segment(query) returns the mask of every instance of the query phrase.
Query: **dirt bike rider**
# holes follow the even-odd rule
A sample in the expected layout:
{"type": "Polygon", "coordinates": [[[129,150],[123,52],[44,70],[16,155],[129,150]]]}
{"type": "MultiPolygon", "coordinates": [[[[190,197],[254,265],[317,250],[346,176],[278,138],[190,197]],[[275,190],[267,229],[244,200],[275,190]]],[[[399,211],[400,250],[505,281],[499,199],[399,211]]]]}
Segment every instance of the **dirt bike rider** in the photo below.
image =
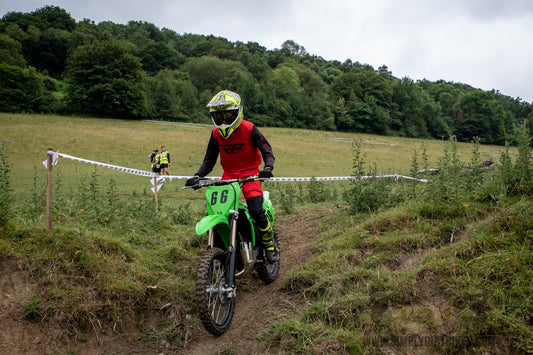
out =
{"type": "MultiPolygon", "coordinates": [[[[199,177],[204,177],[212,171],[216,163],[219,153],[223,172],[222,179],[241,179],[256,175],[261,178],[269,178],[273,176],[272,172],[275,159],[270,144],[254,124],[243,119],[241,99],[238,94],[228,90],[223,90],[216,94],[207,105],[214,125],[203,162],[194,177],[187,179],[186,186],[191,186],[195,184],[199,177]],[[260,171],[261,160],[265,161],[264,169],[260,171]]],[[[247,203],[248,209],[259,230],[261,240],[266,251],[268,262],[279,261],[279,254],[272,237],[272,227],[263,207],[263,192],[260,181],[246,182],[242,187],[242,191],[247,203]]]]}

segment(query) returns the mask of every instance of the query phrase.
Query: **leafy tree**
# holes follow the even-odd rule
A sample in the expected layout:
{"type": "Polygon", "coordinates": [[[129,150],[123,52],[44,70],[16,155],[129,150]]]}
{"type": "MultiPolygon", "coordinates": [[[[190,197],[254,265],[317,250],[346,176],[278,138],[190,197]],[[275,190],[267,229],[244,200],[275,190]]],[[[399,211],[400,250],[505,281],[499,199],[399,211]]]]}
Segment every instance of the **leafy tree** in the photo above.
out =
{"type": "Polygon", "coordinates": [[[354,123],[352,118],[349,114],[349,108],[346,104],[346,101],[344,97],[340,97],[334,107],[335,121],[335,125],[339,130],[344,131],[349,131],[353,129],[354,123]]]}
{"type": "Polygon", "coordinates": [[[157,42],[151,41],[140,50],[140,56],[143,69],[151,75],[156,75],[161,69],[177,69],[179,65],[184,63],[184,58],[180,56],[178,52],[168,47],[168,45],[162,42],[157,42]]]}
{"type": "Polygon", "coordinates": [[[154,117],[161,119],[184,121],[197,121],[201,118],[197,111],[200,106],[196,89],[192,84],[188,74],[175,70],[163,69],[154,77],[148,79],[148,84],[150,96],[151,104],[150,114],[154,117]]]}
{"type": "Polygon", "coordinates": [[[326,88],[325,84],[319,75],[308,67],[302,64],[297,64],[290,67],[297,73],[300,80],[301,86],[304,91],[306,95],[310,96],[316,93],[324,93],[326,88]]]}
{"type": "Polygon", "coordinates": [[[17,24],[13,23],[6,23],[2,32],[3,32],[10,37],[20,43],[22,43],[28,39],[28,34],[20,28],[17,24]]]}
{"type": "Polygon", "coordinates": [[[522,121],[521,120],[521,124],[524,124],[527,129],[528,130],[530,135],[532,138],[533,140],[533,112],[532,112],[530,113],[529,113],[528,117],[522,121]]]}
{"type": "Polygon", "coordinates": [[[33,19],[35,23],[32,24],[36,26],[43,31],[52,28],[60,30],[64,30],[70,32],[74,30],[76,23],[74,19],[63,9],[59,7],[55,6],[45,6],[32,13],[33,19]]]}
{"type": "Polygon", "coordinates": [[[67,44],[69,40],[70,33],[66,31],[50,28],[42,32],[39,42],[36,42],[32,49],[30,57],[30,64],[41,71],[47,71],[51,76],[58,77],[64,72],[68,49],[67,44]]]}
{"type": "Polygon", "coordinates": [[[26,66],[26,62],[21,52],[22,51],[22,47],[21,43],[7,35],[0,33],[0,62],[15,66],[24,67],[26,66]]]}
{"type": "Polygon", "coordinates": [[[268,64],[266,60],[257,53],[251,53],[247,48],[249,47],[243,47],[247,49],[238,53],[238,59],[247,69],[254,77],[258,82],[264,83],[271,69],[268,64]]]}
{"type": "Polygon", "coordinates": [[[358,85],[358,77],[356,73],[343,73],[335,78],[335,79],[331,86],[331,90],[334,97],[343,98],[345,100],[353,94],[353,95],[357,96],[354,91],[356,86],[358,85]]]}
{"type": "Polygon", "coordinates": [[[481,143],[488,144],[505,144],[506,134],[511,134],[515,132],[505,132],[505,117],[503,109],[501,105],[491,93],[477,90],[466,94],[462,98],[461,103],[461,107],[464,113],[464,117],[457,129],[457,139],[463,141],[469,141],[476,137],[480,138],[481,143]]]}
{"type": "Polygon", "coordinates": [[[146,105],[141,87],[143,76],[140,60],[127,51],[123,45],[117,42],[98,41],[78,48],[69,58],[67,72],[69,106],[73,113],[91,115],[123,118],[136,117],[142,117],[145,113],[146,105]]]}
{"type": "Polygon", "coordinates": [[[273,126],[272,120],[274,119],[271,113],[275,110],[273,103],[261,89],[260,85],[252,81],[248,81],[243,86],[240,93],[239,93],[243,101],[245,108],[245,117],[256,124],[268,126],[273,126]]]}
{"type": "Polygon", "coordinates": [[[392,83],[374,71],[363,71],[359,72],[350,72],[344,73],[336,77],[331,87],[333,95],[337,97],[345,98],[348,109],[349,119],[345,116],[341,123],[342,129],[352,130],[357,132],[378,133],[383,134],[389,132],[392,121],[390,113],[392,105],[392,83]]]}
{"type": "Polygon", "coordinates": [[[35,28],[41,31],[44,31],[51,28],[68,31],[73,31],[76,25],[75,21],[65,10],[55,6],[45,6],[31,13],[11,12],[6,13],[2,18],[0,22],[0,30],[4,32],[9,25],[17,25],[23,32],[29,32],[31,27],[35,28]]]}
{"type": "Polygon", "coordinates": [[[101,33],[98,28],[96,24],[92,21],[88,19],[84,19],[78,23],[75,29],[71,34],[69,44],[69,48],[75,48],[92,42],[98,40],[104,40],[101,38],[101,33]]]}
{"type": "Polygon", "coordinates": [[[282,52],[286,53],[286,56],[304,56],[308,54],[304,47],[298,44],[292,40],[287,40],[282,44],[281,49],[282,52]]]}
{"type": "Polygon", "coordinates": [[[506,119],[505,124],[506,130],[509,132],[513,131],[513,126],[514,126],[528,116],[533,110],[533,106],[524,101],[519,98],[510,98],[501,94],[498,92],[493,92],[495,99],[499,102],[506,113],[510,115],[509,119],[506,119]]]}
{"type": "Polygon", "coordinates": [[[270,81],[270,86],[277,97],[282,98],[287,98],[294,94],[298,93],[303,90],[300,85],[300,79],[298,75],[294,70],[287,66],[280,66],[273,71],[270,81]]]}
{"type": "Polygon", "coordinates": [[[267,51],[266,47],[262,46],[256,42],[247,42],[245,45],[249,53],[260,55],[258,56],[263,57],[266,55],[267,51]]]}
{"type": "Polygon", "coordinates": [[[379,75],[385,79],[391,81],[397,81],[397,79],[393,76],[391,71],[390,71],[386,65],[383,65],[379,67],[377,71],[378,75],[379,75]]]}
{"type": "Polygon", "coordinates": [[[292,40],[287,40],[282,44],[281,49],[276,49],[267,53],[267,62],[271,68],[275,68],[281,64],[290,62],[292,60],[296,60],[308,55],[308,54],[304,47],[298,44],[292,40]]]}
{"type": "Polygon", "coordinates": [[[365,112],[366,111],[371,114],[370,120],[366,124],[363,132],[371,133],[384,134],[390,134],[390,127],[392,120],[389,111],[388,107],[390,104],[386,102],[384,106],[374,95],[366,94],[363,99],[363,101],[366,106],[365,112]]]}
{"type": "Polygon", "coordinates": [[[33,20],[31,15],[20,12],[9,11],[2,18],[0,22],[0,31],[5,32],[8,25],[15,25],[24,31],[28,28],[28,26],[32,25],[33,20]]]}
{"type": "Polygon", "coordinates": [[[179,52],[183,54],[187,57],[200,57],[208,55],[213,53],[213,48],[222,49],[220,48],[232,49],[233,45],[226,39],[216,37],[212,35],[208,36],[205,36],[193,34],[185,34],[176,38],[175,49],[179,52]]]}
{"type": "Polygon", "coordinates": [[[439,108],[427,93],[411,79],[406,77],[395,83],[393,100],[398,109],[394,111],[394,115],[401,123],[400,134],[409,137],[427,137],[431,136],[439,138],[448,133],[449,129],[440,116],[439,108]]]}
{"type": "Polygon", "coordinates": [[[373,114],[371,107],[366,103],[361,101],[353,96],[352,95],[352,99],[348,100],[349,113],[352,120],[351,127],[350,131],[370,133],[371,122],[373,114]]]}
{"type": "Polygon", "coordinates": [[[147,43],[153,41],[157,42],[161,42],[163,39],[161,32],[154,24],[143,21],[129,21],[127,25],[123,27],[122,34],[124,38],[134,43],[139,47],[143,47],[147,43]]]}
{"type": "Polygon", "coordinates": [[[298,74],[288,66],[282,65],[271,72],[267,84],[267,89],[270,95],[270,99],[274,105],[274,110],[269,114],[274,118],[276,118],[275,123],[277,126],[296,127],[301,127],[305,126],[305,122],[300,122],[307,120],[309,113],[306,107],[302,101],[305,95],[301,86],[298,74]]]}
{"type": "Polygon", "coordinates": [[[341,70],[333,66],[326,66],[328,67],[324,68],[320,71],[320,75],[325,83],[328,85],[330,85],[334,82],[335,78],[336,78],[342,74],[341,70]]]}
{"type": "Polygon", "coordinates": [[[228,89],[236,92],[240,92],[246,82],[253,80],[252,74],[239,62],[230,60],[223,60],[216,57],[209,57],[205,56],[198,58],[193,58],[183,65],[183,70],[189,74],[194,85],[199,91],[208,91],[210,96],[209,100],[216,91],[224,89],[228,89]]]}
{"type": "Polygon", "coordinates": [[[43,78],[36,72],[34,68],[22,68],[4,63],[0,63],[0,112],[52,112],[56,101],[51,94],[46,88],[43,82],[43,78]]]}

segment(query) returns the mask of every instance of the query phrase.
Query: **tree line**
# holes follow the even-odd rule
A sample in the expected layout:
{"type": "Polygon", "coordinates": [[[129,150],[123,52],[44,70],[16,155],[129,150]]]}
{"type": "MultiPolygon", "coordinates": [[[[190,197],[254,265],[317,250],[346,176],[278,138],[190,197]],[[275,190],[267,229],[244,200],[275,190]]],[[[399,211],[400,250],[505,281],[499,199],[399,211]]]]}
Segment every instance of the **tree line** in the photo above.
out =
{"type": "Polygon", "coordinates": [[[76,22],[65,9],[54,6],[46,6],[29,13],[7,12],[0,21],[0,112],[31,112],[130,119],[148,119],[205,123],[210,122],[205,105],[217,91],[227,89],[237,92],[243,97],[245,118],[259,125],[366,133],[412,137],[446,139],[453,137],[460,141],[469,141],[476,137],[484,144],[504,144],[515,135],[517,125],[527,119],[528,131],[533,132],[533,109],[531,104],[503,94],[496,90],[484,91],[463,83],[396,78],[385,64],[377,69],[361,62],[329,60],[311,54],[292,40],[285,41],[279,49],[269,50],[255,42],[230,42],[226,38],[186,33],[182,34],[141,21],[130,21],[126,25],[105,21],[97,24],[89,19],[76,22]]]}

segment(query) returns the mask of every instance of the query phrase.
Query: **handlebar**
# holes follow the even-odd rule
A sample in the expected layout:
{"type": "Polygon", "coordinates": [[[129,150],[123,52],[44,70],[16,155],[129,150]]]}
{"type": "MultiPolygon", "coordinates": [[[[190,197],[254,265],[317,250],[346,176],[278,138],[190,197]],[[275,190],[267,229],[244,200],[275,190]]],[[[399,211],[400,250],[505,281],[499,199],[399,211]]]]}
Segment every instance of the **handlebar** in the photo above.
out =
{"type": "Polygon", "coordinates": [[[244,179],[235,179],[217,180],[211,183],[207,182],[211,179],[204,177],[198,177],[197,184],[190,186],[184,186],[182,189],[192,188],[196,190],[203,187],[216,186],[228,185],[232,183],[237,182],[241,185],[248,182],[257,181],[268,181],[270,178],[260,178],[256,176],[252,176],[244,179]]]}

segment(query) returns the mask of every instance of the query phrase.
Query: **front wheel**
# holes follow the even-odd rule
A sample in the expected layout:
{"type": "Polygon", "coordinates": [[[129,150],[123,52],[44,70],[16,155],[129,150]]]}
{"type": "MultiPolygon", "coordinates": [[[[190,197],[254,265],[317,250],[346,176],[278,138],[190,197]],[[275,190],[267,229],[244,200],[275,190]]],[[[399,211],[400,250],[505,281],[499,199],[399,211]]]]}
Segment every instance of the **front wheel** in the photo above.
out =
{"type": "MultiPolygon", "coordinates": [[[[266,284],[271,283],[276,280],[279,274],[280,269],[280,265],[281,255],[280,256],[280,260],[271,263],[270,264],[263,252],[263,259],[257,268],[257,272],[261,280],[266,284]]],[[[278,238],[276,233],[277,232],[273,231],[273,238],[278,249],[278,253],[280,253],[279,246],[278,238]]]]}
{"type": "Polygon", "coordinates": [[[224,334],[230,327],[234,313],[235,307],[235,289],[226,284],[228,278],[226,265],[227,255],[222,249],[216,248],[207,249],[202,257],[198,268],[196,282],[196,301],[201,321],[206,330],[212,334],[218,336],[224,334]]]}

